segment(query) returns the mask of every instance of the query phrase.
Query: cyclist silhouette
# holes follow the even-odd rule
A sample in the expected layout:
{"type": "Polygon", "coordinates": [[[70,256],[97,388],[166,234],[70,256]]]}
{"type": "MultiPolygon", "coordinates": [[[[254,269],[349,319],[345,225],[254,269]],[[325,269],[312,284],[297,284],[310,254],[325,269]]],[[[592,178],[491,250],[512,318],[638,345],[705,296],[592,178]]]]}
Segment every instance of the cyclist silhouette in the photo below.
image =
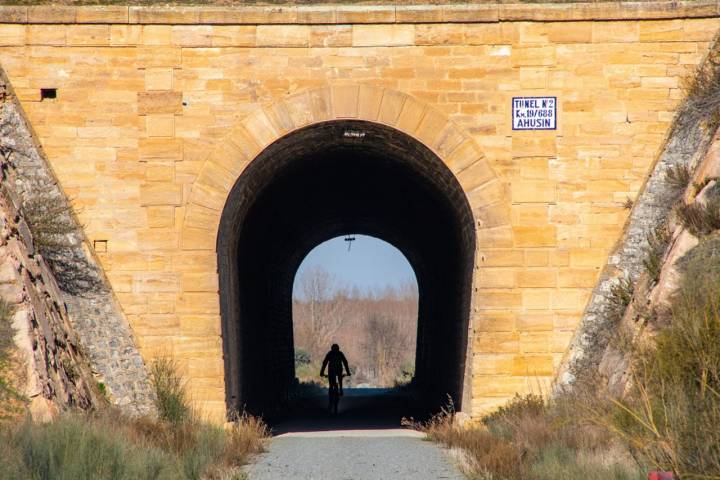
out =
{"type": "Polygon", "coordinates": [[[330,351],[326,355],[323,361],[320,373],[321,378],[325,376],[326,367],[328,367],[328,380],[331,393],[333,389],[339,389],[339,395],[343,396],[343,365],[348,376],[352,375],[346,358],[340,349],[338,344],[333,344],[330,351]]]}

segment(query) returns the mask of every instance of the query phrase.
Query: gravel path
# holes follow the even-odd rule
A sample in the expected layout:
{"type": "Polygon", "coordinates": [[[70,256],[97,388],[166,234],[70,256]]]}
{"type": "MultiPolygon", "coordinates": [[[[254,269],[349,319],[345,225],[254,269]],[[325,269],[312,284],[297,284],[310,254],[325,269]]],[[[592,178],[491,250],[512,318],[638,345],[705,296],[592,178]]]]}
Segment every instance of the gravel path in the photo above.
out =
{"type": "Polygon", "coordinates": [[[332,436],[313,437],[309,436],[290,436],[273,439],[269,449],[249,471],[250,480],[277,480],[281,479],[314,480],[406,480],[443,479],[462,480],[462,476],[451,463],[446,453],[431,442],[399,432],[387,436],[381,431],[365,431],[362,436],[356,436],[351,432],[334,432],[332,436]]]}
{"type": "Polygon", "coordinates": [[[408,413],[407,398],[380,390],[347,389],[340,405],[340,414],[336,416],[328,414],[325,410],[326,397],[320,395],[311,400],[301,413],[294,415],[292,419],[273,426],[274,436],[267,452],[257,458],[255,463],[247,468],[250,480],[420,480],[442,479],[463,480],[463,476],[453,464],[447,452],[435,444],[424,439],[424,435],[414,430],[399,428],[402,415],[408,413]]]}

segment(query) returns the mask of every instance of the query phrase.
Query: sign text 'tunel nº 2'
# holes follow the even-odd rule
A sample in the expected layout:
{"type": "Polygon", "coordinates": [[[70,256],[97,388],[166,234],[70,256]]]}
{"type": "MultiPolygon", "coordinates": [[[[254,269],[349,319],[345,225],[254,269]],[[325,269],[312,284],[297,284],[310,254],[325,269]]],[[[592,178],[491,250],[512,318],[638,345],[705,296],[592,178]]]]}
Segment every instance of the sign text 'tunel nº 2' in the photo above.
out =
{"type": "Polygon", "coordinates": [[[555,130],[557,127],[557,97],[512,97],[512,114],[513,130],[555,130]]]}

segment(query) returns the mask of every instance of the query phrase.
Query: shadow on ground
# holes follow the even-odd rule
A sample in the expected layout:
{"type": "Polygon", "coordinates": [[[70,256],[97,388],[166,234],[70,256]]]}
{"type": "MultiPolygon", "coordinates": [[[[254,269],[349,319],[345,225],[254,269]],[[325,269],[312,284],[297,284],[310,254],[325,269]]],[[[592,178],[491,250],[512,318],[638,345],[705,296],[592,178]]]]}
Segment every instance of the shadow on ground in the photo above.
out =
{"type": "Polygon", "coordinates": [[[375,388],[346,388],[340,401],[338,414],[329,414],[327,389],[319,389],[315,392],[303,395],[295,400],[282,412],[269,421],[274,436],[290,433],[334,431],[343,430],[385,430],[402,428],[401,422],[403,418],[421,418],[423,409],[417,407],[411,391],[406,390],[375,388]]]}

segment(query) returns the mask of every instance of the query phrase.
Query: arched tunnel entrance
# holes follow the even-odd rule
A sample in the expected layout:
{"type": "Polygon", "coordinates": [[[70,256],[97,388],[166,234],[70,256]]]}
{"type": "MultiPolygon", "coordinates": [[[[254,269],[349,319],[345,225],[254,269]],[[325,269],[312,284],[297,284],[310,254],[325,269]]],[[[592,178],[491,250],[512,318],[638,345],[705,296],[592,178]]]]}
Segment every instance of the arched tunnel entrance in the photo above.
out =
{"type": "Polygon", "coordinates": [[[343,120],[321,123],[300,129],[274,142],[249,164],[232,189],[222,214],[217,243],[227,406],[230,412],[244,409],[253,414],[268,413],[284,399],[294,382],[294,364],[292,314],[292,289],[295,272],[306,254],[321,241],[350,232],[375,236],[396,246],[406,256],[416,273],[419,293],[417,341],[414,384],[423,407],[433,412],[446,403],[448,394],[457,408],[462,408],[475,243],[473,216],[460,185],[440,159],[430,150],[411,137],[392,128],[368,122],[343,120]]]}

